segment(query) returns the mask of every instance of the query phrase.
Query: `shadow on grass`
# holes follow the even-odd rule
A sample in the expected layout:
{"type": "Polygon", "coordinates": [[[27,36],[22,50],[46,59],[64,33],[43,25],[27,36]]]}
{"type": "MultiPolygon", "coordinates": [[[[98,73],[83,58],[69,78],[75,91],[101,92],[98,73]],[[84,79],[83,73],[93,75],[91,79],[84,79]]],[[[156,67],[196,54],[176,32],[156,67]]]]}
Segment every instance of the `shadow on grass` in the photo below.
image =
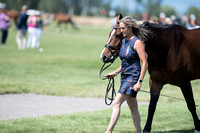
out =
{"type": "MultiPolygon", "coordinates": [[[[178,130],[164,131],[155,131],[149,133],[194,133],[194,129],[189,129],[191,130],[178,130]]],[[[130,131],[123,131],[120,133],[133,133],[130,131]]]]}
{"type": "Polygon", "coordinates": [[[164,131],[154,131],[150,133],[194,133],[194,129],[189,129],[191,130],[178,130],[164,131]]]}

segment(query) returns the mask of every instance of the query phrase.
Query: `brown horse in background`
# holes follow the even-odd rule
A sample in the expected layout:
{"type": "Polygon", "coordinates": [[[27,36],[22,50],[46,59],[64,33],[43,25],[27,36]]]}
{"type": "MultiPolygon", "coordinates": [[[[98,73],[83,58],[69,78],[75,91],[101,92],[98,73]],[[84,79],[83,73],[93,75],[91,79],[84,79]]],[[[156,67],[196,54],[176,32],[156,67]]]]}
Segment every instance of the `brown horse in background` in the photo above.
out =
{"type": "MultiPolygon", "coordinates": [[[[16,27],[17,24],[17,21],[20,14],[19,11],[15,10],[5,10],[5,11],[11,19],[13,19],[14,22],[16,27]]],[[[4,10],[0,10],[0,15],[3,11],[4,10]]]]}
{"type": "MultiPolygon", "coordinates": [[[[191,84],[191,80],[200,79],[200,29],[188,30],[181,26],[174,24],[165,26],[156,24],[154,24],[147,22],[145,22],[139,26],[142,28],[146,28],[154,33],[154,36],[148,37],[146,41],[144,41],[145,45],[145,50],[148,56],[147,61],[148,59],[148,71],[150,75],[150,101],[149,105],[148,116],[146,124],[144,128],[144,132],[150,132],[154,114],[156,109],[157,103],[162,89],[165,84],[169,84],[174,85],[180,87],[181,90],[187,104],[187,106],[193,118],[195,130],[195,132],[200,132],[200,121],[196,112],[196,105],[194,100],[192,88],[191,84]]],[[[122,34],[119,28],[113,28],[109,35],[109,40],[106,45],[101,55],[101,60],[105,63],[114,61],[114,56],[117,50],[116,50],[123,38],[118,37],[122,34]]],[[[117,16],[116,26],[119,26],[118,22],[122,18],[121,14],[117,16]]]]}
{"type": "Polygon", "coordinates": [[[20,14],[19,11],[15,10],[7,10],[7,13],[10,18],[12,18],[15,24],[16,25],[17,25],[17,21],[20,14]]]}
{"type": "Polygon", "coordinates": [[[73,28],[73,29],[77,29],[77,28],[74,22],[73,21],[71,16],[67,14],[61,13],[57,13],[56,15],[55,13],[54,20],[56,21],[58,28],[59,26],[59,29],[61,24],[65,24],[70,23],[73,28]]]}

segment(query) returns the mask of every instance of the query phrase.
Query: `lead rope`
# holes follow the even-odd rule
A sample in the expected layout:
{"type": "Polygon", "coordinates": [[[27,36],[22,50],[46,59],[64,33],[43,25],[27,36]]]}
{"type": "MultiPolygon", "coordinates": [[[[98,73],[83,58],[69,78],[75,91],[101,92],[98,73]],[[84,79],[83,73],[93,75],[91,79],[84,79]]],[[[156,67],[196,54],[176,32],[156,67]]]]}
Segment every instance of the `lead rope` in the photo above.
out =
{"type": "Polygon", "coordinates": [[[101,68],[99,74],[99,78],[103,80],[107,79],[104,75],[104,79],[102,76],[103,71],[109,67],[112,63],[111,63],[106,66],[105,67],[106,63],[104,63],[101,68]]]}
{"type": "Polygon", "coordinates": [[[110,78],[109,80],[108,78],[108,83],[105,96],[105,101],[106,105],[111,105],[116,95],[116,92],[114,86],[115,82],[114,84],[114,78],[110,78]],[[109,97],[109,93],[111,89],[111,97],[109,97]],[[110,100],[109,104],[108,101],[108,100],[110,100]]]}
{"type": "MultiPolygon", "coordinates": [[[[105,104],[107,105],[111,105],[113,101],[115,96],[116,96],[116,92],[114,86],[115,82],[114,81],[114,76],[113,78],[109,78],[108,80],[108,84],[106,89],[105,98],[105,104]],[[111,97],[109,97],[109,93],[111,89],[111,97]],[[110,100],[110,102],[107,101],[110,100]]],[[[107,63],[104,63],[100,70],[99,74],[99,78],[103,80],[107,79],[104,75],[104,79],[102,76],[102,72],[109,67],[112,63],[111,63],[106,66],[104,65],[107,63]]]]}
{"type": "MultiPolygon", "coordinates": [[[[108,83],[105,96],[105,101],[106,105],[111,105],[113,101],[115,96],[116,96],[116,92],[114,88],[114,84],[115,84],[114,80],[114,76],[113,78],[109,78],[108,81],[108,83]],[[111,89],[112,87],[111,98],[108,96],[111,89]],[[108,101],[108,100],[110,100],[109,104],[108,101]]],[[[169,98],[178,100],[192,103],[197,107],[198,107],[200,106],[196,104],[191,101],[179,98],[166,95],[153,92],[142,90],[139,91],[143,92],[148,93],[156,95],[161,95],[159,96],[167,97],[169,98]]],[[[99,75],[99,77],[103,80],[107,79],[106,77],[105,79],[105,75],[103,79],[102,76],[102,72],[109,67],[112,63],[111,63],[106,66],[104,65],[107,63],[104,63],[100,70],[99,75]]]]}
{"type": "Polygon", "coordinates": [[[168,97],[169,98],[178,100],[192,103],[193,104],[197,107],[200,106],[196,104],[189,100],[187,100],[179,98],[166,95],[153,92],[146,91],[144,90],[139,90],[142,92],[149,93],[155,95],[159,95],[164,97],[168,97]]]}

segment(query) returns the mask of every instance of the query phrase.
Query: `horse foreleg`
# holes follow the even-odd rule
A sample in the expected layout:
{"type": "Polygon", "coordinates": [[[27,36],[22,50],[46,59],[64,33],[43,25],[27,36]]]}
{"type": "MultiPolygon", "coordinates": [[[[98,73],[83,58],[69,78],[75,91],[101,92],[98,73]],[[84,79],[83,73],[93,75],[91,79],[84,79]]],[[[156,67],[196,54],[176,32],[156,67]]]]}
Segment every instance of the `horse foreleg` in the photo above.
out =
{"type": "Polygon", "coordinates": [[[193,93],[190,81],[187,81],[186,83],[185,81],[183,85],[181,85],[181,89],[187,104],[188,109],[191,113],[194,121],[195,130],[199,131],[199,133],[200,133],[200,121],[197,115],[196,111],[196,107],[193,95],[193,93]]]}
{"type": "Polygon", "coordinates": [[[150,93],[151,91],[150,96],[151,96],[150,99],[149,107],[148,111],[148,115],[146,124],[143,131],[144,133],[146,132],[150,132],[151,130],[151,129],[153,118],[156,108],[159,97],[160,92],[163,86],[163,85],[154,81],[153,80],[152,82],[150,78],[150,93]]]}
{"type": "Polygon", "coordinates": [[[69,23],[72,25],[73,29],[75,29],[76,31],[77,28],[75,24],[72,20],[73,19],[69,19],[69,23]]]}

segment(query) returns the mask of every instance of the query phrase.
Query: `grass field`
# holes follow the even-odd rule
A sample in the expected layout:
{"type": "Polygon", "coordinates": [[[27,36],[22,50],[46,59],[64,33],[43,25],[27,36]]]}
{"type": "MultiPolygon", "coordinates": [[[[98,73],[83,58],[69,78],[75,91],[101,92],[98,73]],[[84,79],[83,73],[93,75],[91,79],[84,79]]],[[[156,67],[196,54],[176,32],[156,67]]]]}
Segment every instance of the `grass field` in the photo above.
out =
{"type": "Polygon", "coordinates": [[[109,33],[107,28],[87,27],[80,27],[79,31],[75,31],[60,33],[54,31],[46,32],[43,35],[41,41],[41,46],[45,51],[41,53],[36,49],[28,49],[24,51],[19,51],[16,44],[15,39],[16,32],[10,31],[9,36],[6,47],[1,47],[0,52],[1,56],[0,61],[0,74],[1,72],[0,81],[1,79],[0,88],[0,94],[9,93],[33,93],[53,95],[66,95],[70,96],[93,97],[102,97],[105,88],[103,83],[98,77],[98,71],[102,64],[99,58],[102,49],[106,40],[105,36],[109,33]]]}
{"type": "MultiPolygon", "coordinates": [[[[67,115],[49,116],[33,118],[12,120],[3,122],[0,122],[0,131],[3,133],[61,133],[102,133],[106,131],[110,118],[112,110],[110,109],[106,109],[108,110],[90,112],[74,113],[76,114],[67,115]]],[[[158,104],[152,127],[152,132],[155,133],[190,133],[194,132],[193,120],[190,114],[187,109],[185,104],[176,102],[173,103],[158,104]]],[[[123,107],[121,113],[119,120],[117,124],[113,133],[131,133],[135,131],[131,117],[128,107],[123,107]]],[[[143,105],[139,107],[140,112],[142,128],[143,128],[146,121],[147,113],[147,106],[143,105]]],[[[198,109],[198,113],[200,116],[200,112],[198,109]]]]}
{"type": "MultiPolygon", "coordinates": [[[[0,94],[17,93],[32,93],[48,95],[57,95],[83,97],[104,97],[107,81],[103,81],[99,79],[98,74],[102,64],[99,57],[102,50],[107,40],[110,29],[109,27],[103,27],[79,26],[79,30],[75,31],[68,27],[68,30],[60,33],[55,31],[55,25],[52,25],[48,32],[44,32],[41,39],[41,48],[45,49],[41,54],[38,49],[27,49],[23,51],[18,50],[15,38],[17,32],[10,29],[6,47],[0,47],[0,94]]],[[[101,111],[77,113],[69,115],[54,116],[50,116],[35,118],[23,119],[0,122],[0,132],[68,132],[73,133],[98,132],[96,133],[104,132],[107,127],[111,113],[110,109],[101,111]]],[[[194,129],[192,118],[186,107],[184,102],[164,97],[160,97],[159,104],[153,124],[153,131],[158,132],[190,132],[194,129]]],[[[133,125],[129,114],[129,109],[125,107],[115,130],[116,133],[129,133],[134,131],[133,125]]],[[[162,91],[162,94],[169,95],[174,97],[183,98],[182,94],[179,88],[169,85],[165,85],[162,91]]],[[[200,104],[200,88],[199,90],[200,80],[192,81],[193,90],[196,104],[200,104]]],[[[145,125],[148,105],[140,106],[142,125],[145,125]]],[[[149,93],[140,92],[138,95],[138,101],[149,101],[149,93]]],[[[142,88],[144,90],[149,91],[148,81],[149,77],[147,72],[142,88]]],[[[112,71],[120,65],[119,59],[104,73],[112,71]]],[[[116,89],[118,89],[120,76],[116,76],[116,89]]],[[[198,106],[197,111],[200,118],[200,109],[198,106]]]]}

